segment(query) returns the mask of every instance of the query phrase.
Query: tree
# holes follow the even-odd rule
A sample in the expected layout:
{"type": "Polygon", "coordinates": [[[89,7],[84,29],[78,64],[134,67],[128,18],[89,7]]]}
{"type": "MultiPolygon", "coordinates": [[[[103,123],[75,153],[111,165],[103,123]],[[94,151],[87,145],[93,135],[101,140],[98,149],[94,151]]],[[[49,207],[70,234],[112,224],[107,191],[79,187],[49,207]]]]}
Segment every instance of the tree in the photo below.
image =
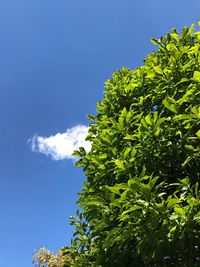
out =
{"type": "Polygon", "coordinates": [[[67,249],[67,247],[63,248],[60,249],[57,253],[53,253],[49,250],[44,247],[42,247],[37,251],[36,251],[33,257],[33,262],[35,266],[44,267],[61,267],[66,266],[66,267],[70,266],[71,262],[73,261],[71,257],[71,249],[67,249]]]}
{"type": "Polygon", "coordinates": [[[103,100],[97,104],[97,116],[89,116],[91,123],[87,140],[92,143],[91,151],[87,154],[83,147],[73,153],[80,158],[76,165],[82,167],[86,176],[86,180],[78,201],[79,209],[76,216],[71,216],[71,221],[76,227],[72,244],[72,261],[70,266],[118,267],[169,266],[200,266],[200,194],[199,189],[200,165],[200,32],[194,32],[194,24],[189,28],[185,27],[180,36],[174,28],[171,33],[159,39],[152,39],[153,44],[158,45],[158,50],[148,55],[144,62],[144,66],[131,70],[124,68],[113,74],[112,78],[105,83],[105,92],[103,100]]]}
{"type": "Polygon", "coordinates": [[[160,266],[168,265],[181,266],[200,266],[199,260],[200,246],[200,209],[199,194],[200,156],[200,32],[194,33],[194,24],[189,29],[185,27],[180,37],[175,29],[164,37],[157,40],[152,38],[152,43],[158,45],[158,50],[149,55],[145,60],[143,66],[134,70],[122,69],[113,74],[112,79],[106,82],[104,99],[97,105],[97,115],[94,117],[88,116],[91,121],[88,139],[92,144],[91,152],[86,154],[83,148],[73,154],[81,158],[77,165],[83,167],[87,179],[78,202],[80,207],[79,216],[74,222],[77,226],[73,244],[81,253],[76,266],[152,266],[156,264],[160,266]]]}

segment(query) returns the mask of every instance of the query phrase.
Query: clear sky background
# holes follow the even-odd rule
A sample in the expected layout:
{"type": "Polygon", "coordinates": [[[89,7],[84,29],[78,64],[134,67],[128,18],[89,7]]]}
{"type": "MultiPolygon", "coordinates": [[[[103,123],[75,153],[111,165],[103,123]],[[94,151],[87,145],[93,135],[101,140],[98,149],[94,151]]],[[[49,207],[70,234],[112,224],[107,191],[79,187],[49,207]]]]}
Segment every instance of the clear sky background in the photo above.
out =
{"type": "Polygon", "coordinates": [[[82,138],[87,127],[69,129],[78,125],[89,125],[85,114],[95,114],[96,102],[102,99],[103,95],[104,82],[111,77],[112,72],[125,66],[132,69],[143,64],[143,60],[146,55],[156,48],[149,42],[152,37],[159,37],[170,31],[172,27],[176,27],[179,31],[186,25],[196,22],[200,19],[200,0],[195,0],[82,0],[0,0],[0,183],[0,267],[31,267],[33,249],[45,246],[54,251],[65,245],[69,245],[72,234],[72,229],[69,225],[69,216],[75,214],[77,194],[81,189],[84,178],[82,170],[74,166],[74,162],[70,159],[69,152],[74,146],[73,140],[82,138]],[[76,129],[83,130],[83,135],[77,133],[76,129]]]}

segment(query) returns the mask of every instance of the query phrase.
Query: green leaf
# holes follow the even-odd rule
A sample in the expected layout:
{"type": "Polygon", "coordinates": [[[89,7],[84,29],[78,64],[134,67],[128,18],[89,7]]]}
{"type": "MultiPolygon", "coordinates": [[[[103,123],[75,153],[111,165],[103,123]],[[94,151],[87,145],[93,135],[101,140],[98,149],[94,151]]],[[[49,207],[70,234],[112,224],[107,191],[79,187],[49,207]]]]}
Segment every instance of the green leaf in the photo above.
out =
{"type": "Polygon", "coordinates": [[[126,148],[126,149],[124,153],[124,157],[125,159],[129,156],[130,152],[132,149],[133,148],[130,147],[126,148]]]}
{"type": "Polygon", "coordinates": [[[175,198],[169,198],[167,201],[167,207],[170,208],[176,204],[179,204],[181,201],[181,199],[175,198]]]}
{"type": "Polygon", "coordinates": [[[182,83],[184,83],[189,81],[189,79],[184,77],[185,78],[181,78],[181,79],[176,85],[176,86],[182,83]]]}
{"type": "Polygon", "coordinates": [[[193,75],[193,79],[199,82],[200,82],[200,72],[198,71],[194,71],[193,75]]]}
{"type": "Polygon", "coordinates": [[[160,45],[160,42],[154,38],[153,39],[152,37],[151,42],[156,45],[160,45]]]}
{"type": "Polygon", "coordinates": [[[174,113],[178,113],[178,112],[175,100],[172,98],[168,96],[169,97],[166,97],[163,101],[164,106],[168,109],[174,113]]]}
{"type": "Polygon", "coordinates": [[[125,117],[126,117],[127,113],[127,111],[125,107],[124,107],[121,113],[122,116],[125,117]]]}
{"type": "Polygon", "coordinates": [[[199,129],[196,133],[196,134],[200,139],[200,131],[199,129]]]}
{"type": "Polygon", "coordinates": [[[75,150],[72,155],[72,156],[77,157],[81,157],[82,155],[80,151],[79,150],[75,150]]]}
{"type": "Polygon", "coordinates": [[[88,113],[87,117],[90,121],[94,121],[95,119],[95,117],[89,114],[88,113]]]}
{"type": "Polygon", "coordinates": [[[178,50],[176,46],[172,43],[169,43],[166,48],[168,49],[166,50],[169,50],[171,52],[175,52],[175,54],[178,50]]]}
{"type": "Polygon", "coordinates": [[[95,206],[99,207],[100,206],[100,202],[96,201],[89,201],[88,203],[87,201],[87,206],[95,206]]]}
{"type": "Polygon", "coordinates": [[[194,216],[194,220],[198,220],[196,221],[200,222],[200,212],[199,212],[194,216]]]}
{"type": "Polygon", "coordinates": [[[119,117],[119,121],[118,119],[119,123],[119,129],[123,129],[124,127],[124,118],[123,117],[119,117]]]}
{"type": "Polygon", "coordinates": [[[183,216],[185,216],[185,212],[183,208],[182,209],[179,205],[175,205],[174,207],[174,211],[180,215],[183,216]]]}
{"type": "Polygon", "coordinates": [[[124,191],[124,190],[128,188],[128,186],[127,185],[123,183],[124,184],[116,184],[113,186],[112,187],[110,186],[107,187],[109,191],[110,191],[116,194],[120,195],[121,194],[120,190],[124,191]]]}
{"type": "Polygon", "coordinates": [[[192,150],[193,152],[194,148],[192,145],[185,145],[185,148],[189,150],[192,150]]]}
{"type": "Polygon", "coordinates": [[[180,181],[183,185],[184,185],[188,186],[189,184],[189,178],[187,177],[183,179],[180,181]]]}
{"type": "Polygon", "coordinates": [[[141,185],[139,184],[141,183],[140,180],[136,177],[132,177],[134,178],[129,179],[128,183],[128,187],[129,185],[130,187],[135,184],[141,185]]]}
{"type": "Polygon", "coordinates": [[[153,178],[150,178],[149,184],[150,186],[151,191],[152,190],[159,178],[159,176],[157,176],[153,178]]]}
{"type": "Polygon", "coordinates": [[[152,125],[153,123],[153,121],[151,117],[151,114],[148,114],[145,118],[145,120],[148,125],[152,125]]]}
{"type": "Polygon", "coordinates": [[[166,121],[166,118],[158,118],[160,119],[156,120],[155,125],[157,127],[159,127],[162,123],[166,121]]]}
{"type": "Polygon", "coordinates": [[[146,121],[145,118],[142,118],[141,121],[142,126],[144,126],[147,130],[149,127],[149,126],[146,121]]]}
{"type": "Polygon", "coordinates": [[[196,197],[198,197],[199,189],[198,191],[199,186],[198,182],[196,182],[195,187],[195,193],[196,197]]]}
{"type": "Polygon", "coordinates": [[[171,238],[173,235],[173,234],[176,230],[177,229],[177,225],[173,226],[170,230],[170,231],[167,236],[169,237],[167,238],[171,238]]]}
{"type": "Polygon", "coordinates": [[[195,24],[193,23],[190,27],[188,33],[189,35],[193,34],[194,30],[194,28],[195,24]]]}
{"type": "Polygon", "coordinates": [[[120,160],[116,160],[114,161],[116,166],[120,169],[125,169],[125,167],[122,161],[120,160]]]}
{"type": "Polygon", "coordinates": [[[171,33],[171,37],[178,41],[179,39],[179,35],[176,33],[171,33]]]}
{"type": "Polygon", "coordinates": [[[99,159],[105,159],[109,156],[106,154],[100,154],[99,157],[99,159]]]}
{"type": "Polygon", "coordinates": [[[134,206],[123,212],[120,217],[122,218],[123,216],[134,211],[139,210],[143,207],[139,206],[135,205],[137,206],[134,206]]]}
{"type": "Polygon", "coordinates": [[[154,69],[157,73],[162,74],[163,74],[163,71],[160,66],[155,66],[154,69]]]}

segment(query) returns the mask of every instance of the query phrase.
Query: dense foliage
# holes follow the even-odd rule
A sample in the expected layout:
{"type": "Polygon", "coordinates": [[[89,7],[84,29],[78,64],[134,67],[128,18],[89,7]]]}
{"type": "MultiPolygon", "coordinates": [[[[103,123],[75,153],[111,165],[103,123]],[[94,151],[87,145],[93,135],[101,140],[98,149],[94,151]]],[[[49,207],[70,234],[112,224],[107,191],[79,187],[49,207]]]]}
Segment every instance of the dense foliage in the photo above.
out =
{"type": "Polygon", "coordinates": [[[77,217],[72,219],[72,223],[76,224],[75,236],[73,243],[80,253],[75,266],[156,266],[200,266],[199,260],[200,254],[200,204],[199,200],[200,150],[200,32],[193,33],[194,25],[189,28],[184,28],[180,37],[175,29],[164,37],[157,40],[153,39],[152,43],[158,45],[158,50],[149,55],[145,60],[143,66],[134,70],[122,69],[113,74],[112,79],[106,82],[104,99],[97,105],[97,115],[93,117],[89,116],[91,121],[88,139],[92,144],[91,152],[86,154],[83,148],[73,154],[81,158],[77,164],[83,167],[87,179],[79,199],[80,210],[77,217]]]}
{"type": "Polygon", "coordinates": [[[159,39],[151,41],[158,46],[158,50],[150,54],[144,61],[144,66],[131,70],[124,68],[113,74],[112,79],[106,82],[104,98],[98,104],[96,117],[89,116],[91,123],[87,140],[92,143],[91,152],[87,153],[81,148],[73,154],[81,159],[76,163],[83,168],[86,178],[83,189],[79,196],[78,204],[80,208],[76,216],[71,217],[71,223],[76,226],[70,254],[72,261],[64,266],[124,267],[167,266],[200,266],[200,193],[199,189],[200,167],[200,32],[194,32],[194,24],[189,29],[185,27],[180,36],[174,28],[171,33],[159,39]]]}

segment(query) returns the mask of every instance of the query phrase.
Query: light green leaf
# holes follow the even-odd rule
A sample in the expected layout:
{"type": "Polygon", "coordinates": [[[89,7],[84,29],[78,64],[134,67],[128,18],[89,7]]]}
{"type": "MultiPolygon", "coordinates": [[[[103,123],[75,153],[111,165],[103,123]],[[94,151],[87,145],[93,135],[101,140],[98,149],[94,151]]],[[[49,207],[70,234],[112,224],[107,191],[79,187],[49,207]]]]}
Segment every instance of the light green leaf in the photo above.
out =
{"type": "Polygon", "coordinates": [[[124,153],[124,158],[128,158],[127,157],[129,154],[132,148],[130,147],[126,148],[126,149],[124,153]]]}
{"type": "Polygon", "coordinates": [[[126,117],[127,112],[126,108],[123,108],[122,112],[121,113],[122,116],[125,117],[126,117]]]}
{"type": "Polygon", "coordinates": [[[154,69],[157,73],[162,74],[163,74],[163,71],[160,66],[155,66],[154,69]]]}
{"type": "Polygon", "coordinates": [[[164,106],[168,109],[174,113],[178,113],[177,107],[175,103],[176,103],[174,99],[169,97],[166,97],[163,101],[164,106]]]}
{"type": "Polygon", "coordinates": [[[148,114],[145,118],[146,123],[150,125],[152,125],[153,121],[150,114],[148,114]]]}
{"type": "Polygon", "coordinates": [[[171,52],[177,52],[178,51],[176,46],[173,44],[171,43],[167,45],[167,50],[169,50],[171,52]]]}
{"type": "Polygon", "coordinates": [[[123,212],[120,217],[122,217],[126,214],[134,211],[137,210],[141,209],[141,206],[136,206],[138,205],[134,206],[123,212]]]}
{"type": "Polygon", "coordinates": [[[148,129],[149,127],[144,117],[143,119],[142,117],[141,122],[141,123],[143,126],[144,127],[148,129]]]}
{"type": "Polygon", "coordinates": [[[124,127],[124,117],[119,117],[119,127],[120,125],[119,129],[123,129],[124,127]]]}
{"type": "Polygon", "coordinates": [[[103,154],[99,155],[100,160],[101,159],[103,159],[107,158],[107,154],[103,154]]]}
{"type": "Polygon", "coordinates": [[[190,27],[188,33],[189,35],[193,34],[194,30],[194,28],[195,24],[193,23],[190,27]]]}
{"type": "Polygon", "coordinates": [[[125,169],[125,167],[122,161],[120,160],[116,160],[114,161],[116,165],[119,169],[125,169]]]}
{"type": "Polygon", "coordinates": [[[175,231],[177,227],[177,225],[173,226],[170,230],[170,231],[167,236],[168,236],[168,238],[172,237],[172,235],[175,231]]]}
{"type": "Polygon", "coordinates": [[[196,221],[200,222],[200,212],[199,212],[194,216],[194,220],[198,220],[196,221]]]}
{"type": "Polygon", "coordinates": [[[194,150],[194,147],[191,145],[185,145],[185,148],[189,150],[194,150]]]}
{"type": "Polygon", "coordinates": [[[193,78],[195,80],[199,82],[200,82],[200,72],[198,71],[194,71],[193,78]]]}
{"type": "Polygon", "coordinates": [[[108,190],[116,194],[120,195],[121,194],[120,190],[124,190],[128,188],[129,187],[125,184],[116,184],[113,186],[109,186],[106,188],[110,189],[108,190]]]}
{"type": "Polygon", "coordinates": [[[200,131],[199,129],[196,133],[196,134],[200,139],[200,131]]]}
{"type": "Polygon", "coordinates": [[[187,177],[183,179],[180,181],[183,185],[184,185],[188,186],[189,184],[189,178],[187,177]]]}
{"type": "Polygon", "coordinates": [[[176,33],[171,33],[171,37],[177,40],[178,42],[179,39],[179,35],[176,33]]]}
{"type": "Polygon", "coordinates": [[[172,207],[172,206],[181,202],[181,200],[177,198],[171,198],[169,197],[167,201],[168,202],[167,205],[168,208],[172,207]]]}
{"type": "Polygon", "coordinates": [[[174,211],[180,215],[183,216],[185,216],[185,210],[178,205],[174,206],[174,211]]]}

